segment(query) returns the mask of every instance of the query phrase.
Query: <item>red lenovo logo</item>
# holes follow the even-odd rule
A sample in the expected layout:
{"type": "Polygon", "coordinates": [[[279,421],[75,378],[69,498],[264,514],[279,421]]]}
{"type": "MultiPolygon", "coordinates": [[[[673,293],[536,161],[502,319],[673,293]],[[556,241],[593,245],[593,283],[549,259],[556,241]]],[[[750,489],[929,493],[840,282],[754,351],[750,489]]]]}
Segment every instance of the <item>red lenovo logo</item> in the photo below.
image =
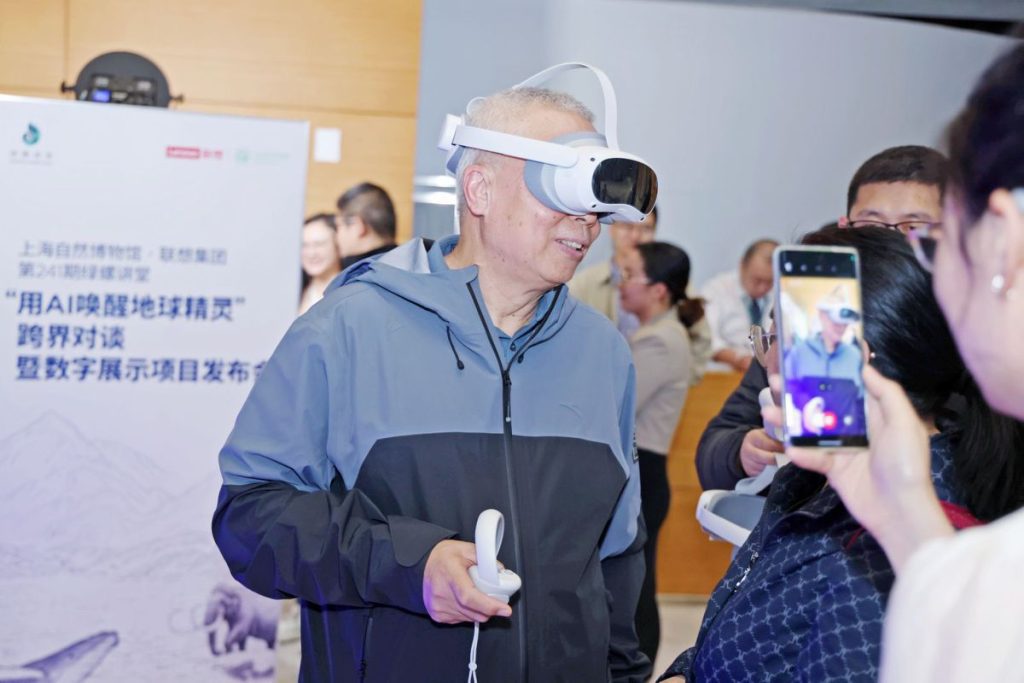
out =
{"type": "Polygon", "coordinates": [[[166,146],[166,157],[170,158],[194,160],[204,159],[221,160],[223,157],[223,150],[215,149],[204,149],[196,147],[176,146],[166,146]]]}
{"type": "Polygon", "coordinates": [[[201,156],[201,152],[200,148],[196,147],[168,146],[166,149],[166,155],[168,158],[189,159],[199,159],[201,156]]]}

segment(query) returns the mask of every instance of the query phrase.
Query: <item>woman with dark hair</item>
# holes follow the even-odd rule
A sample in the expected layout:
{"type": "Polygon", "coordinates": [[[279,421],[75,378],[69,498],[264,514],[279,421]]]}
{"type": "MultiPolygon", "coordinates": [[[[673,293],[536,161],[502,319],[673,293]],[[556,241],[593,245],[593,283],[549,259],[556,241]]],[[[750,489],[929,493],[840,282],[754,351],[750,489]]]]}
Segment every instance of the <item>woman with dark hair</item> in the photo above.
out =
{"type": "MultiPolygon", "coordinates": [[[[749,680],[766,681],[876,681],[879,670],[884,609],[894,578],[894,571],[877,539],[863,528],[820,474],[786,465],[775,475],[762,517],[711,597],[696,647],[683,653],[666,675],[682,674],[688,682],[749,680]]],[[[883,228],[840,229],[828,227],[804,237],[802,244],[854,247],[861,253],[864,333],[874,369],[905,388],[913,409],[913,421],[930,456],[926,471],[945,513],[958,528],[975,525],[1019,507],[1017,497],[992,495],[1000,480],[1020,479],[1011,464],[1024,443],[1019,425],[990,411],[967,372],[931,288],[931,280],[901,233],[883,228]]]]}
{"type": "MultiPolygon", "coordinates": [[[[791,448],[791,458],[802,466],[825,474],[852,514],[877,538],[899,575],[886,620],[885,653],[881,679],[887,683],[940,680],[982,682],[1020,680],[1024,666],[1024,587],[1019,576],[1024,567],[1024,512],[1019,511],[991,525],[955,536],[927,474],[926,430],[911,419],[915,404],[896,382],[885,380],[869,367],[864,374],[873,420],[870,450],[850,456],[791,448]]],[[[997,60],[983,75],[949,132],[953,178],[946,199],[944,224],[938,234],[913,233],[909,236],[921,261],[934,271],[934,290],[961,352],[988,403],[1005,414],[1024,420],[1024,355],[1018,345],[1024,325],[1024,46],[1018,46],[997,60]]],[[[958,475],[975,498],[978,516],[992,520],[1024,504],[1024,451],[1019,447],[997,448],[983,444],[972,459],[959,464],[958,475]]],[[[1020,426],[980,415],[976,429],[991,444],[1020,436],[1020,426]]]]}
{"type": "Polygon", "coordinates": [[[336,224],[334,214],[320,213],[307,218],[303,226],[301,254],[302,280],[300,296],[299,315],[303,314],[314,304],[322,298],[327,286],[340,271],[341,261],[336,241],[336,224]]]}
{"type": "Polygon", "coordinates": [[[623,257],[619,289],[622,309],[637,316],[640,326],[629,340],[636,371],[636,443],[639,462],[642,509],[648,538],[645,547],[646,572],[636,613],[636,624],[641,650],[654,662],[660,637],[660,626],[655,593],[656,548],[658,532],[668,513],[670,494],[667,472],[667,455],[690,385],[692,356],[686,322],[700,320],[699,301],[693,302],[685,296],[690,272],[690,261],[685,251],[669,243],[652,242],[638,245],[623,257]]]}

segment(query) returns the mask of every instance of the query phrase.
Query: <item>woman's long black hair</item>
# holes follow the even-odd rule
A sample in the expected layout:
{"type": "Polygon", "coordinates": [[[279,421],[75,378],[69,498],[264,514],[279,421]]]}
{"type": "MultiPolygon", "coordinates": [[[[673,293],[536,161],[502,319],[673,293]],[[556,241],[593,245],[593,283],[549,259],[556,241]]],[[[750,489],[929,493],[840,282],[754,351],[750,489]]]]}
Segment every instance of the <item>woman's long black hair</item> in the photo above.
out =
{"type": "Polygon", "coordinates": [[[803,237],[802,244],[854,247],[860,252],[864,317],[864,336],[874,354],[871,364],[885,376],[901,384],[920,416],[933,418],[938,428],[952,437],[956,478],[969,510],[981,520],[993,520],[1024,505],[1024,424],[994,412],[987,404],[965,366],[932,289],[931,277],[918,263],[903,234],[883,228],[842,229],[831,225],[803,237]]]}

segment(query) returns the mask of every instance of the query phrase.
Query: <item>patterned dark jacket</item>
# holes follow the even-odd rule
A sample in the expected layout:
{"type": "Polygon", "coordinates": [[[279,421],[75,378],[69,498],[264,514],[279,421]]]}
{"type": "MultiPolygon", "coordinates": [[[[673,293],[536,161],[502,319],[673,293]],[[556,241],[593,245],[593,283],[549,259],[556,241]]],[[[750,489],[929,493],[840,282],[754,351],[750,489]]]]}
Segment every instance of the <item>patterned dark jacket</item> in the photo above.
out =
{"type": "MultiPolygon", "coordinates": [[[[827,487],[822,476],[788,465],[777,473],[761,519],[715,589],[705,613],[696,646],[683,652],[661,679],[682,674],[688,683],[798,681],[821,683],[828,681],[876,682],[878,674],[884,610],[894,579],[893,570],[877,542],[849,515],[835,491],[827,487]]],[[[943,434],[932,438],[932,474],[940,500],[962,506],[962,495],[955,491],[951,444],[943,434]]]]}

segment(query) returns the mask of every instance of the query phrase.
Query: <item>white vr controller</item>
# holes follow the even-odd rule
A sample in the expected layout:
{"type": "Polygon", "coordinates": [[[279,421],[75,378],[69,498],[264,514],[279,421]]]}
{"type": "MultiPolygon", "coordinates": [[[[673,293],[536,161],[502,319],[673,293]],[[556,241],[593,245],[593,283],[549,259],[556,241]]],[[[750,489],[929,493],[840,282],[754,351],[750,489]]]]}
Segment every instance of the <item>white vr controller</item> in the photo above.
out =
{"type": "Polygon", "coordinates": [[[487,509],[479,515],[475,530],[475,537],[477,564],[469,569],[470,576],[480,591],[507,604],[511,596],[520,590],[522,583],[520,577],[509,569],[498,569],[497,556],[503,539],[504,529],[504,519],[502,513],[494,509],[487,509]]]}

